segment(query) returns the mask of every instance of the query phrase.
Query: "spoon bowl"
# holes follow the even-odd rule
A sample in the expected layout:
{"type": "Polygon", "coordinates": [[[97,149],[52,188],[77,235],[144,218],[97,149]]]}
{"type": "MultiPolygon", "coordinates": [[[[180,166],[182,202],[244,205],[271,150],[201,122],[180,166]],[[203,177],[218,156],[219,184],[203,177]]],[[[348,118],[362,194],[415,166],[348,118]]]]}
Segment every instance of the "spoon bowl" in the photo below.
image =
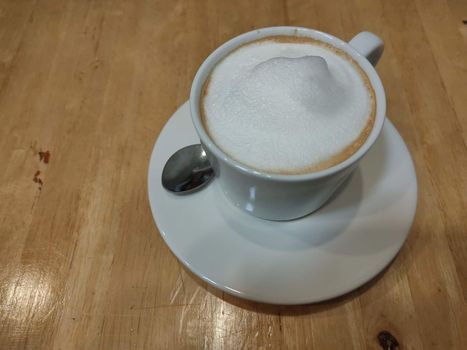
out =
{"type": "Polygon", "coordinates": [[[161,181],[164,188],[169,191],[178,194],[186,194],[191,193],[205,186],[212,179],[214,172],[205,152],[200,144],[194,144],[183,148],[174,153],[167,161],[163,169],[161,181]]]}

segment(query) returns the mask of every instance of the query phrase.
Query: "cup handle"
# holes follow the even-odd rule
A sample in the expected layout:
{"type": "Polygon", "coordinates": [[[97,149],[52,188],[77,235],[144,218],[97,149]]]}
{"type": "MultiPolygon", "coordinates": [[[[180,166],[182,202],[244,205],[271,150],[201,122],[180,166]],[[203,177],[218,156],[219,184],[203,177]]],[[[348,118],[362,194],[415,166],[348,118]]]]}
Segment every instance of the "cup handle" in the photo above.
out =
{"type": "Polygon", "coordinates": [[[361,54],[366,57],[371,64],[375,66],[379,60],[383,52],[384,48],[384,43],[379,37],[374,34],[370,32],[361,32],[352,38],[348,43],[357,50],[361,54]]]}

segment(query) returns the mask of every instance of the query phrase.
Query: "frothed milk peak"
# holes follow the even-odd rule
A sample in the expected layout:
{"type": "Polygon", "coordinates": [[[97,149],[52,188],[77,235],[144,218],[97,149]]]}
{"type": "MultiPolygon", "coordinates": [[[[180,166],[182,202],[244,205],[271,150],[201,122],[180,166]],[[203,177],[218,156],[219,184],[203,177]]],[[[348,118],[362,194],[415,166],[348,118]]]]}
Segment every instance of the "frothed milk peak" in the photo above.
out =
{"type": "Polygon", "coordinates": [[[271,37],[250,43],[235,50],[217,64],[204,87],[201,110],[206,130],[217,146],[234,159],[255,169],[273,173],[296,174],[319,170],[335,165],[352,155],[366,140],[374,122],[375,106],[374,93],[366,75],[353,59],[345,53],[322,42],[312,39],[292,37],[271,37]]]}

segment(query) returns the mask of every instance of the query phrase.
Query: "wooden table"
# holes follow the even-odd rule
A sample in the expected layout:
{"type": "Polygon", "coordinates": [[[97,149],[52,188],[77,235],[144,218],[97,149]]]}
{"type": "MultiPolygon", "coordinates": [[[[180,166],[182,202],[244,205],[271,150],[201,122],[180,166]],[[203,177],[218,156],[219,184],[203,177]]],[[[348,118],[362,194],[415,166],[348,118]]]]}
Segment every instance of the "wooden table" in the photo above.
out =
{"type": "Polygon", "coordinates": [[[383,329],[398,339],[401,349],[467,349],[467,44],[467,2],[463,0],[324,1],[286,0],[269,1],[49,0],[0,0],[0,235],[0,349],[154,349],[158,348],[267,349],[381,349],[377,337],[383,329]],[[382,37],[387,47],[378,67],[388,97],[388,115],[407,143],[415,162],[419,184],[418,210],[409,238],[393,264],[381,275],[357,291],[325,303],[295,307],[277,307],[244,301],[212,289],[182,267],[160,238],[149,210],[146,181],[148,161],[156,136],[175,109],[188,98],[191,81],[200,63],[211,51],[227,39],[254,28],[284,24],[304,26],[326,31],[347,40],[361,30],[371,30],[382,37]]]}

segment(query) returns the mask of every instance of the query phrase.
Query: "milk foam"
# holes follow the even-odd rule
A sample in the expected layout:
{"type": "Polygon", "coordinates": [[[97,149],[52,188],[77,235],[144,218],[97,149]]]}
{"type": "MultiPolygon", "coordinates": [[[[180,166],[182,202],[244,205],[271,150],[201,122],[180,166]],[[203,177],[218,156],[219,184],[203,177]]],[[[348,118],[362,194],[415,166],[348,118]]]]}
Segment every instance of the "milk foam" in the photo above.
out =
{"type": "Polygon", "coordinates": [[[367,130],[373,107],[373,99],[369,89],[356,65],[326,46],[309,42],[302,43],[262,40],[236,49],[218,64],[211,74],[203,101],[203,116],[205,125],[213,141],[226,153],[238,161],[259,170],[278,173],[298,173],[330,166],[335,157],[337,162],[343,161],[338,156],[347,150],[355,151],[354,143],[363,144],[362,134],[367,130]]]}

